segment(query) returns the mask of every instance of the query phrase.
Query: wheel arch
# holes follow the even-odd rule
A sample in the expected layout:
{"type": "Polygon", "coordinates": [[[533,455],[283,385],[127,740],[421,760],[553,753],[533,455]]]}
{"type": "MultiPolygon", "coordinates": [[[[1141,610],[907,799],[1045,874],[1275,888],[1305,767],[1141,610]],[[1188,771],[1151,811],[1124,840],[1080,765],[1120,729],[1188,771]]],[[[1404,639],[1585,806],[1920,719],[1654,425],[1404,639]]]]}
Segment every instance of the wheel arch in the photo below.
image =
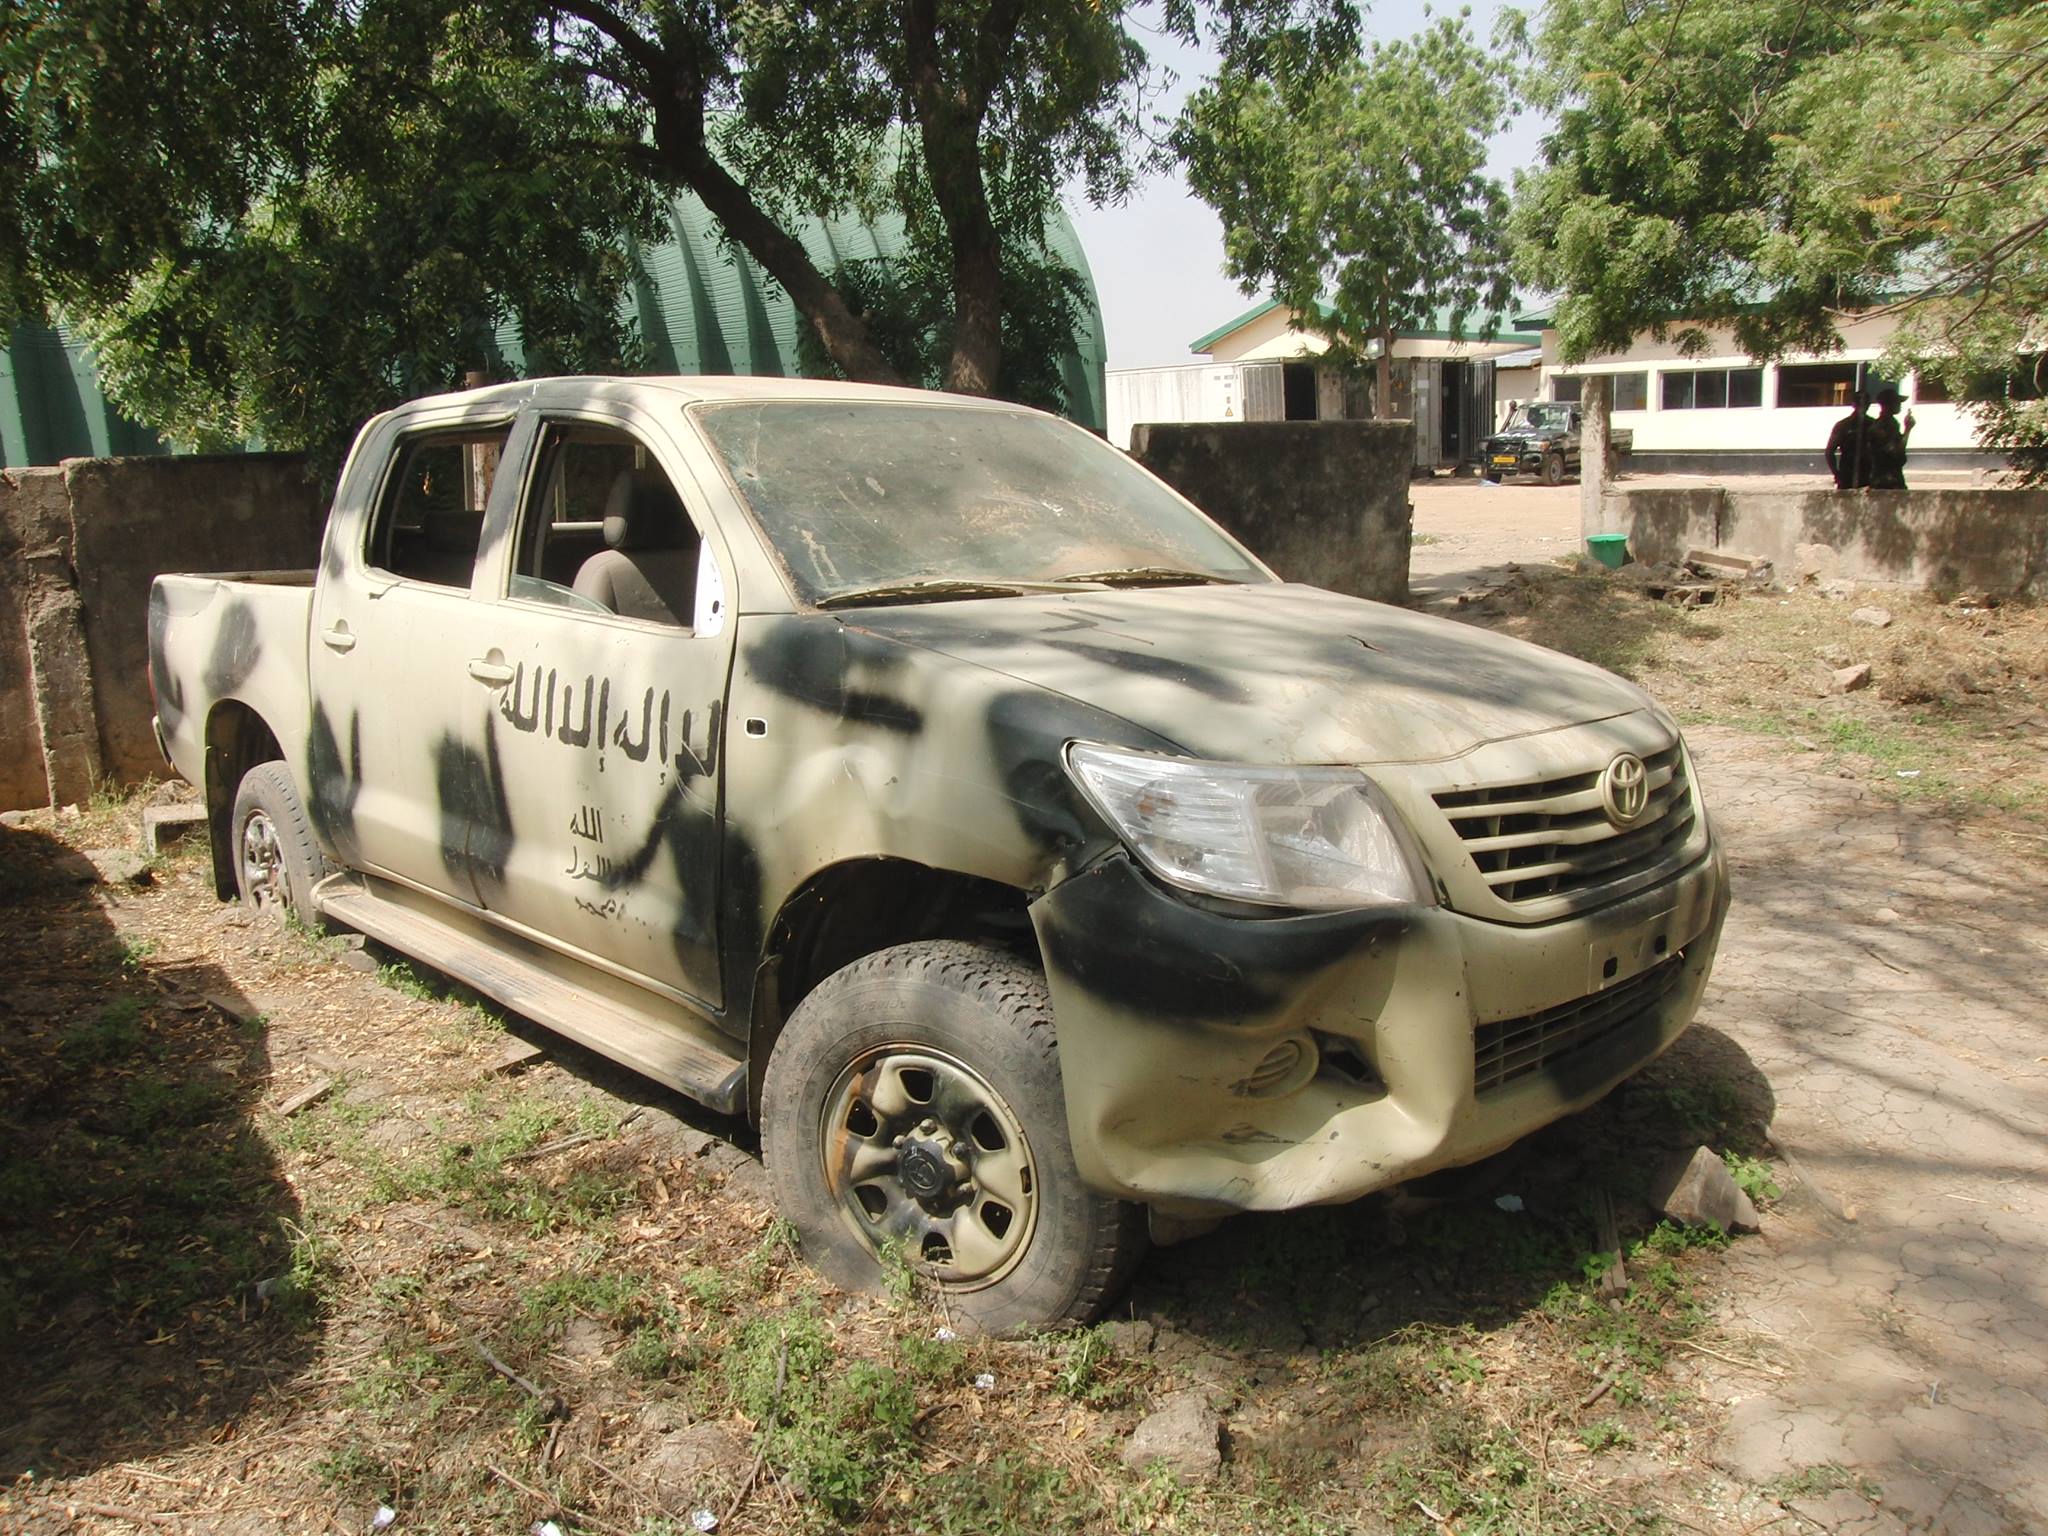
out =
{"type": "Polygon", "coordinates": [[[983,942],[1041,963],[1037,940],[1028,913],[1029,893],[1001,882],[896,857],[876,856],[844,860],[814,872],[786,898],[768,929],[756,978],[749,1032],[749,1116],[758,1120],[761,1089],[768,1060],[790,1014],[824,978],[869,954],[904,943],[945,938],[983,942]]]}
{"type": "Polygon", "coordinates": [[[237,897],[231,822],[236,793],[245,774],[263,762],[285,760],[278,735],[255,709],[238,699],[220,700],[208,714],[204,736],[204,793],[216,895],[225,901],[237,897]]]}

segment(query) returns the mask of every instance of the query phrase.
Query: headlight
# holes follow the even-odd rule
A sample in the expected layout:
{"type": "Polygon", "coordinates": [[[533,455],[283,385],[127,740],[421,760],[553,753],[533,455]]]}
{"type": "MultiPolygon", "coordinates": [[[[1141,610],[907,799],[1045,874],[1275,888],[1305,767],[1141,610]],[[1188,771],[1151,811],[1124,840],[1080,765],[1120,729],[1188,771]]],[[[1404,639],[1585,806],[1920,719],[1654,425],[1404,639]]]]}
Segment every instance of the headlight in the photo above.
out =
{"type": "Polygon", "coordinates": [[[1389,904],[1430,903],[1432,891],[1408,832],[1375,783],[1353,769],[1268,767],[1189,760],[1074,742],[1067,747],[1067,766],[1079,786],[1139,859],[1159,878],[1188,890],[1252,903],[1300,909],[1339,910],[1389,904]]]}

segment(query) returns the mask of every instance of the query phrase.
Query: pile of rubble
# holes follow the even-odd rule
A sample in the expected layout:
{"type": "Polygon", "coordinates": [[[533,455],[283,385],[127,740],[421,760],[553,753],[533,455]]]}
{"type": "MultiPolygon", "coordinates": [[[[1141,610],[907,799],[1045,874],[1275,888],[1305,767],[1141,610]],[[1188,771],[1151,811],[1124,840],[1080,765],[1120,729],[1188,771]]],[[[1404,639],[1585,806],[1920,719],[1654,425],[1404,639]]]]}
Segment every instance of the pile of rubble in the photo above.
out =
{"type": "Polygon", "coordinates": [[[1687,607],[1705,606],[1726,600],[1741,590],[1770,587],[1775,572],[1771,560],[1736,553],[1695,548],[1688,551],[1682,562],[1646,564],[1632,561],[1615,571],[1615,578],[1641,589],[1647,596],[1687,607]]]}

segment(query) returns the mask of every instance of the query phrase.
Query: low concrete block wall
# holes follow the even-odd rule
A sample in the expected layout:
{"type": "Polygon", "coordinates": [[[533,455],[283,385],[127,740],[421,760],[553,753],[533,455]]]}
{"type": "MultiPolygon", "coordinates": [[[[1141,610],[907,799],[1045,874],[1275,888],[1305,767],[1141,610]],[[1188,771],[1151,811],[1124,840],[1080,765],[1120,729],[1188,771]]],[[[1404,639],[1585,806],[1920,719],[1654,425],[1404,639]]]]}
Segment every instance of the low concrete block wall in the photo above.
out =
{"type": "Polygon", "coordinates": [[[1630,490],[1610,494],[1603,503],[1603,519],[1609,531],[1628,533],[1633,557],[1648,562],[1680,560],[1689,547],[1721,548],[1771,559],[1781,580],[1833,578],[1949,593],[1982,591],[2000,597],[2048,597],[2048,489],[1961,489],[1839,492],[1831,490],[1735,492],[1711,487],[1630,490]]]}
{"type": "Polygon", "coordinates": [[[1407,495],[1413,426],[1405,421],[1142,424],[1133,429],[1132,455],[1217,520],[1285,578],[1396,604],[1407,600],[1412,511],[1407,495]]]}
{"type": "Polygon", "coordinates": [[[147,673],[147,595],[151,580],[162,572],[311,567],[316,562],[326,506],[298,455],[241,455],[67,461],[58,466],[0,472],[0,810],[78,801],[103,780],[126,782],[164,771],[151,732],[147,673]]]}

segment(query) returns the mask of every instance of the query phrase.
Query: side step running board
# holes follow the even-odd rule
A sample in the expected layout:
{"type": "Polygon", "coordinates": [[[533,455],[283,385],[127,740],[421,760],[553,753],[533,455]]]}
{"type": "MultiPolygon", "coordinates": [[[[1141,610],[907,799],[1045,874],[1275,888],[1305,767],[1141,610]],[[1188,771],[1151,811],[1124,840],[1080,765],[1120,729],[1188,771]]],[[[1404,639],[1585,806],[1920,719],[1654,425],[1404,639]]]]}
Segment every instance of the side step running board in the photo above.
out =
{"type": "MultiPolygon", "coordinates": [[[[510,934],[472,932],[458,913],[441,916],[383,896],[345,875],[321,883],[313,897],[322,914],[455,978],[551,1030],[725,1114],[745,1112],[747,1064],[683,1023],[654,1011],[655,1006],[677,1012],[674,1004],[639,1006],[619,994],[629,990],[624,983],[593,973],[588,987],[564,979],[539,962],[547,952],[510,934]],[[517,950],[529,949],[536,958],[523,958],[517,950]]],[[[575,965],[573,961],[547,956],[559,965],[575,965]]]]}

